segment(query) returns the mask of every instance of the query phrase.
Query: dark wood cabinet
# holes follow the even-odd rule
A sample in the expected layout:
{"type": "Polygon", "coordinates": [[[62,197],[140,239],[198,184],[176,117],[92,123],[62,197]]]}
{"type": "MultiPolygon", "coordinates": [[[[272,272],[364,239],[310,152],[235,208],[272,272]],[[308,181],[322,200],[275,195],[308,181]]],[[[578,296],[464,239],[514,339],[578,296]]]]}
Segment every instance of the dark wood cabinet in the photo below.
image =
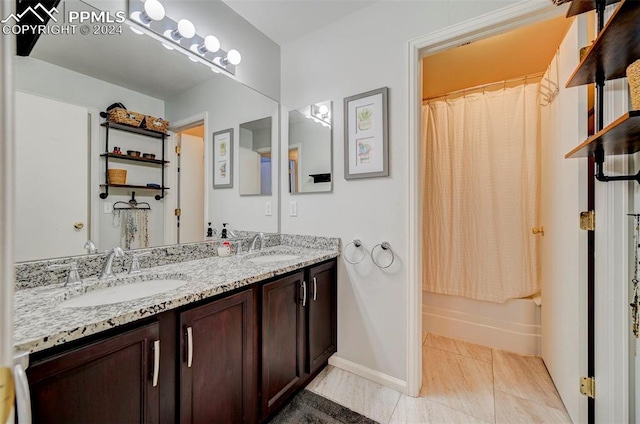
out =
{"type": "Polygon", "coordinates": [[[164,312],[132,329],[114,329],[88,338],[86,342],[75,342],[73,347],[38,354],[27,371],[31,389],[33,421],[40,423],[255,423],[264,421],[273,415],[319,372],[336,349],[337,307],[336,261],[332,260],[225,295],[218,299],[164,312]]]}
{"type": "Polygon", "coordinates": [[[254,290],[248,290],[227,298],[189,310],[180,314],[181,343],[180,374],[180,423],[255,423],[258,403],[257,375],[256,334],[254,290]]]}
{"type": "Polygon", "coordinates": [[[337,349],[337,299],[336,266],[335,260],[309,269],[309,297],[306,310],[307,313],[305,327],[306,338],[305,343],[305,372],[311,374],[320,369],[337,349]]]}
{"type": "MultiPolygon", "coordinates": [[[[33,363],[27,371],[31,391],[33,422],[46,423],[157,423],[159,419],[159,389],[157,378],[154,386],[154,360],[160,352],[159,345],[159,323],[153,323],[102,341],[33,363]]],[[[155,367],[155,377],[159,368],[155,367]]]]}
{"type": "Polygon", "coordinates": [[[281,406],[284,401],[299,387],[302,377],[302,361],[303,303],[305,292],[304,272],[297,273],[263,285],[262,290],[262,351],[261,406],[262,418],[265,418],[281,406]]]}

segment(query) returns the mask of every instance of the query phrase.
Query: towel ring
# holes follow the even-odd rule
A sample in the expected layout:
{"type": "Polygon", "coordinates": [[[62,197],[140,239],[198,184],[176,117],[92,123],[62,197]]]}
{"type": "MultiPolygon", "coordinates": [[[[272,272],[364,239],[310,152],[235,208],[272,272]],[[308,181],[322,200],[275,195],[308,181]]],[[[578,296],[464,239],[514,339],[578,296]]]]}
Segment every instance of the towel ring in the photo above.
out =
{"type": "Polygon", "coordinates": [[[382,269],[384,269],[390,267],[393,263],[395,259],[395,255],[390,245],[387,241],[383,241],[383,242],[374,246],[372,250],[371,251],[371,258],[375,265],[382,269]],[[380,247],[383,251],[387,251],[392,254],[391,255],[391,261],[386,266],[382,266],[376,261],[374,257],[374,253],[377,247],[380,247]]]}
{"type": "Polygon", "coordinates": [[[360,259],[356,261],[352,261],[347,258],[347,250],[350,245],[353,245],[355,249],[357,249],[361,248],[362,244],[361,240],[357,239],[354,239],[354,240],[346,245],[344,251],[343,256],[346,262],[350,263],[351,264],[358,264],[362,262],[366,256],[365,252],[360,259]]]}

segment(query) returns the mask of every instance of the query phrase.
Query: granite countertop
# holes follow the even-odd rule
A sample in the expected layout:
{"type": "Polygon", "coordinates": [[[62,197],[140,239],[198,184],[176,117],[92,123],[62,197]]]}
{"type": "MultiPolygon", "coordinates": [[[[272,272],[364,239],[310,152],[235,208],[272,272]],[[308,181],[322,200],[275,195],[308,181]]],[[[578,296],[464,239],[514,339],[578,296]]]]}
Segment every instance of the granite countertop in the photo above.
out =
{"type": "Polygon", "coordinates": [[[261,252],[248,253],[226,257],[212,257],[144,269],[140,273],[132,275],[122,273],[109,280],[87,279],[83,283],[71,284],[64,288],[61,283],[15,291],[14,348],[21,350],[36,352],[166,311],[286,273],[339,256],[339,250],[283,246],[265,248],[261,252]],[[171,279],[186,280],[188,283],[176,289],[159,294],[134,300],[107,305],[87,307],[63,307],[59,305],[64,301],[89,291],[110,286],[154,279],[171,279]],[[254,263],[246,259],[269,254],[290,254],[300,256],[294,259],[277,262],[254,263]]]}

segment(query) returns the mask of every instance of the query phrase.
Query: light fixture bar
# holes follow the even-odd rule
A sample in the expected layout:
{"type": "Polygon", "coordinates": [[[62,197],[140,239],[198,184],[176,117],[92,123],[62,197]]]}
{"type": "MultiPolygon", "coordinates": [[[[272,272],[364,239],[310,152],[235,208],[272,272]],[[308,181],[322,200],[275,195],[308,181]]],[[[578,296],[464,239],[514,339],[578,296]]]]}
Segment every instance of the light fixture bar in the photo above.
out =
{"type": "MultiPolygon", "coordinates": [[[[140,31],[163,43],[176,49],[187,55],[191,59],[207,65],[215,70],[221,70],[234,76],[236,72],[236,67],[228,57],[230,52],[233,58],[235,50],[232,49],[228,52],[220,48],[216,51],[212,51],[204,48],[198,48],[198,46],[206,46],[205,38],[196,33],[193,37],[189,38],[182,37],[177,40],[171,36],[167,37],[165,34],[172,34],[178,27],[178,22],[167,16],[158,21],[153,20],[147,24],[137,21],[135,17],[139,17],[144,11],[144,1],[136,0],[128,0],[128,23],[140,31]]],[[[211,38],[208,44],[212,45],[211,38]]]]}

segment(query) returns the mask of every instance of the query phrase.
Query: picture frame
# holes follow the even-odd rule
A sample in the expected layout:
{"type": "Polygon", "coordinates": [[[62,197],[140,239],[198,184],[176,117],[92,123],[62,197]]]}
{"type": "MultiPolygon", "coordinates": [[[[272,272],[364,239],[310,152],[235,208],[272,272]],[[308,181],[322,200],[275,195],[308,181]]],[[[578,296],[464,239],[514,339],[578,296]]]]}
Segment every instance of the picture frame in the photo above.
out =
{"type": "Polygon", "coordinates": [[[212,133],[213,147],[213,189],[229,188],[233,188],[233,163],[234,129],[231,128],[212,133]]]}
{"type": "Polygon", "coordinates": [[[388,156],[388,87],[385,87],[344,98],[344,122],[345,180],[389,176],[388,156]]]}

